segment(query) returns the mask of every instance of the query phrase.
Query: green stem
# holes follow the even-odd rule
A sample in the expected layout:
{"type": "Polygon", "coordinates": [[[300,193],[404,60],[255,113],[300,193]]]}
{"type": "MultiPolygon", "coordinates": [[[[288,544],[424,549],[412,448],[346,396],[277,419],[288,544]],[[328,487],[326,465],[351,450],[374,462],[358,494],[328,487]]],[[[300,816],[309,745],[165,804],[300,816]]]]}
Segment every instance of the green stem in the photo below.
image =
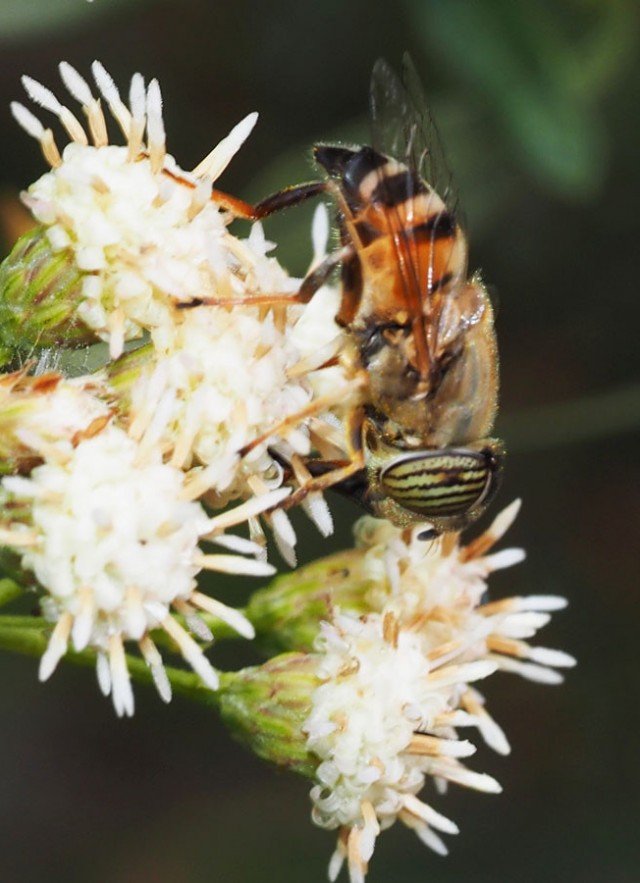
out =
{"type": "MultiPolygon", "coordinates": [[[[1,616],[0,621],[0,649],[35,657],[41,657],[47,648],[51,625],[40,618],[1,616]]],[[[214,707],[219,704],[217,694],[203,686],[198,676],[194,673],[165,665],[165,670],[175,693],[214,707]]],[[[127,666],[133,680],[142,684],[153,686],[151,673],[144,660],[127,654],[127,666]]],[[[69,650],[65,656],[65,661],[84,667],[95,667],[96,656],[93,651],[84,651],[79,653],[69,650]]],[[[230,676],[221,673],[221,686],[225,686],[230,676]]]]}
{"type": "MultiPolygon", "coordinates": [[[[23,615],[0,615],[0,628],[43,629],[52,627],[43,617],[23,615]]],[[[215,641],[230,639],[237,639],[241,636],[228,625],[212,616],[206,615],[201,615],[201,619],[205,621],[212,633],[215,641]]],[[[23,589],[10,579],[0,580],[0,606],[22,595],[23,589]],[[5,583],[7,583],[5,599],[5,583]],[[12,586],[15,590],[12,594],[12,586]]],[[[163,638],[163,633],[159,631],[153,634],[157,643],[172,647],[172,643],[168,637],[163,638]]],[[[186,628],[183,617],[177,615],[173,618],[186,628]]]]}
{"type": "Polygon", "coordinates": [[[10,578],[0,578],[0,607],[4,606],[19,597],[23,594],[23,590],[20,585],[10,578]]]}

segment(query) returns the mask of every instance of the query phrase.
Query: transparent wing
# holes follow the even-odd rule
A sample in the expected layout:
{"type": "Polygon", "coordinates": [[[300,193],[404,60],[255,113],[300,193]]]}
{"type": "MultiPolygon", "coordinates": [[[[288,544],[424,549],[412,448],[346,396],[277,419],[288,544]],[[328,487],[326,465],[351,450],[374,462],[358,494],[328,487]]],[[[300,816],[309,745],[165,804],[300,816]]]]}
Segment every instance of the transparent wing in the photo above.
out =
{"type": "MultiPolygon", "coordinates": [[[[435,268],[439,258],[441,280],[443,275],[442,256],[447,247],[445,233],[452,224],[459,227],[458,206],[436,128],[428,110],[420,82],[410,57],[404,54],[401,79],[384,59],[379,59],[373,67],[370,90],[370,108],[373,146],[375,150],[401,163],[404,169],[405,183],[402,192],[407,192],[408,202],[396,206],[393,194],[389,193],[388,232],[393,242],[397,264],[402,280],[406,307],[412,319],[412,330],[416,352],[416,365],[421,376],[426,379],[438,373],[439,348],[437,339],[440,313],[442,309],[442,290],[432,283],[438,275],[435,268]],[[427,198],[437,216],[430,234],[418,229],[411,211],[412,198],[422,193],[425,184],[427,188],[427,198]]],[[[382,168],[380,176],[380,188],[392,187],[382,168]]],[[[447,260],[445,256],[444,276],[447,269],[447,260]]]]}
{"type": "Polygon", "coordinates": [[[409,55],[405,53],[400,77],[384,58],[378,59],[373,68],[370,87],[370,115],[372,142],[374,149],[403,163],[436,191],[451,210],[457,213],[459,209],[457,196],[454,191],[451,174],[447,166],[439,135],[429,110],[419,76],[409,55]]]}

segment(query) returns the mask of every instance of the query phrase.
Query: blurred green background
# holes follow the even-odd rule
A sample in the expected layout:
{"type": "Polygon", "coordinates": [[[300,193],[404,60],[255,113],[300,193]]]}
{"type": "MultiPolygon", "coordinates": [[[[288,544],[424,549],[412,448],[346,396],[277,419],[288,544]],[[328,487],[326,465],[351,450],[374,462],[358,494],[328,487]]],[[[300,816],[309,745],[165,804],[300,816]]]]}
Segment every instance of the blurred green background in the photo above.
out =
{"type": "MultiPolygon", "coordinates": [[[[314,140],[367,140],[367,77],[380,54],[397,64],[407,48],[421,73],[467,215],[473,268],[480,267],[496,292],[503,392],[498,430],[510,448],[506,478],[493,512],[517,496],[524,497],[523,511],[508,540],[527,549],[528,562],[494,580],[495,594],[560,593],[570,598],[570,608],[556,617],[537,642],[567,650],[580,659],[563,687],[544,687],[499,674],[486,686],[490,709],[510,737],[514,752],[506,759],[481,749],[470,765],[495,775],[505,787],[499,798],[456,790],[432,802],[462,827],[446,860],[433,855],[400,825],[380,838],[369,881],[568,883],[636,883],[640,880],[638,723],[638,543],[640,536],[640,394],[638,256],[640,93],[638,6],[636,0],[550,0],[546,2],[445,0],[323,0],[183,0],[179,3],[114,0],[0,0],[1,216],[10,240],[16,193],[45,171],[37,147],[9,118],[8,101],[23,97],[18,75],[28,73],[61,93],[55,64],[65,58],[87,75],[90,61],[99,57],[123,90],[134,70],[161,78],[170,151],[189,169],[249,110],[260,110],[260,124],[219,185],[250,200],[314,175],[307,157],[314,140]]],[[[306,783],[274,772],[233,744],[209,711],[176,700],[166,709],[151,692],[138,687],[136,718],[119,722],[88,672],[62,665],[48,685],[38,685],[36,660],[2,656],[0,670],[0,879],[27,883],[63,879],[69,883],[185,883],[324,880],[334,836],[311,827],[306,783]]],[[[301,275],[310,257],[307,208],[270,221],[266,233],[280,242],[279,257],[293,271],[301,275]]],[[[349,545],[355,508],[334,499],[337,531],[325,551],[349,545]]],[[[318,555],[319,540],[300,517],[301,560],[318,555]]],[[[225,646],[212,658],[224,667],[244,664],[249,657],[225,646]]]]}

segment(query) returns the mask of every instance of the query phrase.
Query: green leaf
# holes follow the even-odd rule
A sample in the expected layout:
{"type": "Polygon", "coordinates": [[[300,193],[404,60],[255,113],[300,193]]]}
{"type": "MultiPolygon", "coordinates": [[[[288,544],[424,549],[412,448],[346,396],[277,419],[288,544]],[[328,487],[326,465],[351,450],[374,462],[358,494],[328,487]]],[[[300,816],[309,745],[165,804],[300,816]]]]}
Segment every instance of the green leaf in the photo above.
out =
{"type": "Polygon", "coordinates": [[[605,86],[623,68],[633,39],[627,34],[620,54],[615,42],[625,30],[633,33],[631,5],[623,0],[595,5],[588,0],[553,5],[514,3],[502,0],[480,3],[469,0],[454,0],[448,3],[405,1],[428,48],[430,57],[437,55],[445,66],[466,78],[487,106],[486,113],[498,114],[506,135],[518,151],[521,163],[547,186],[575,196],[589,195],[601,185],[606,167],[607,139],[597,105],[605,86]]]}
{"type": "Polygon", "coordinates": [[[50,34],[55,30],[65,28],[93,17],[101,16],[108,11],[113,13],[113,8],[131,4],[136,0],[98,0],[94,3],[87,0],[28,0],[5,0],[0,5],[0,32],[5,41],[10,38],[46,32],[50,34]]]}

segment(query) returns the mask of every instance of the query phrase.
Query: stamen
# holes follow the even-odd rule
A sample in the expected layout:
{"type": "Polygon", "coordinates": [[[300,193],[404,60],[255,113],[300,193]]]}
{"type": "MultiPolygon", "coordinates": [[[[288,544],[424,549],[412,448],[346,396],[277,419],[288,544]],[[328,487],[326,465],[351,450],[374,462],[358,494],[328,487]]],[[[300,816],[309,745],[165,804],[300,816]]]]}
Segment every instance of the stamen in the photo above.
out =
{"type": "Polygon", "coordinates": [[[244,503],[228,511],[214,517],[210,521],[210,531],[205,537],[211,537],[247,520],[277,505],[291,493],[291,488],[278,488],[249,499],[244,503]]]}
{"type": "Polygon", "coordinates": [[[494,660],[498,669],[506,672],[515,673],[525,678],[534,682],[552,685],[560,684],[564,681],[564,677],[554,669],[549,668],[532,663],[523,662],[507,656],[497,654],[489,657],[494,660]]]}
{"type": "Polygon", "coordinates": [[[73,623],[73,616],[69,613],[64,613],[58,621],[51,635],[47,648],[40,661],[38,677],[41,682],[46,681],[52,674],[55,670],[59,661],[67,653],[68,641],[73,623]]]}
{"type": "Polygon", "coordinates": [[[147,91],[147,100],[146,105],[148,146],[151,166],[154,173],[159,172],[163,166],[166,153],[166,138],[162,115],[162,98],[159,84],[156,78],[149,83],[147,91]]]}
{"type": "Polygon", "coordinates": [[[538,630],[547,625],[550,620],[550,614],[541,612],[529,611],[531,612],[513,613],[508,615],[501,619],[496,617],[497,621],[493,625],[493,630],[498,634],[506,638],[529,638],[536,634],[538,630]]]}
{"type": "MultiPolygon", "coordinates": [[[[198,614],[190,603],[181,598],[176,598],[173,602],[173,607],[181,614],[185,617],[186,624],[192,633],[202,642],[209,643],[213,641],[214,637],[211,631],[207,625],[198,614]]],[[[190,596],[190,601],[194,600],[190,596]]]]}
{"type": "Polygon", "coordinates": [[[404,809],[415,817],[445,833],[454,835],[459,833],[459,829],[456,823],[441,814],[412,794],[405,794],[403,797],[404,809]]]}
{"type": "Polygon", "coordinates": [[[349,872],[350,883],[364,883],[365,877],[367,870],[366,862],[363,860],[360,847],[360,843],[362,835],[362,831],[359,827],[354,827],[350,830],[347,842],[347,860],[349,872]]]}
{"type": "Polygon", "coordinates": [[[29,76],[23,75],[20,80],[32,101],[57,116],[72,141],[84,146],[88,145],[88,138],[80,122],[66,106],[62,105],[50,90],[29,76]]]}
{"type": "Polygon", "coordinates": [[[112,115],[117,122],[127,140],[129,139],[131,120],[131,114],[129,110],[121,99],[119,92],[111,76],[99,61],[94,61],[91,66],[92,72],[97,86],[101,94],[107,102],[112,115]]]}
{"type": "Polygon", "coordinates": [[[41,142],[45,132],[45,128],[38,118],[27,108],[17,100],[10,103],[10,109],[14,118],[23,129],[32,137],[37,141],[41,142]]]}
{"type": "Polygon", "coordinates": [[[441,758],[432,760],[430,770],[431,774],[457,784],[487,793],[501,793],[503,787],[491,776],[474,772],[459,764],[454,759],[441,758]]]}
{"type": "Polygon", "coordinates": [[[191,603],[224,622],[225,622],[239,634],[244,637],[250,639],[254,638],[255,634],[255,629],[251,623],[240,611],[230,607],[198,591],[194,591],[190,597],[191,603]]]}
{"type": "Polygon", "coordinates": [[[111,674],[107,655],[103,651],[98,651],[96,663],[96,671],[99,688],[104,697],[110,696],[112,686],[111,681],[111,674]]]}
{"type": "Polygon", "coordinates": [[[224,534],[212,536],[211,541],[217,545],[237,553],[256,556],[263,558],[264,554],[264,547],[261,545],[249,539],[233,534],[224,534]]]}
{"type": "Polygon", "coordinates": [[[116,713],[119,717],[126,716],[133,716],[134,710],[134,698],[122,640],[118,633],[109,638],[109,661],[112,689],[112,699],[116,713]]]}
{"type": "Polygon", "coordinates": [[[346,854],[346,849],[343,843],[341,836],[339,836],[337,846],[330,859],[328,870],[328,878],[331,883],[335,883],[336,880],[342,868],[346,854]]]}
{"type": "Polygon", "coordinates": [[[191,204],[188,213],[189,220],[193,220],[209,203],[212,185],[212,181],[208,178],[204,177],[199,180],[195,188],[192,192],[191,204]]]}
{"type": "Polygon", "coordinates": [[[142,150],[145,126],[146,124],[146,94],[144,80],[141,74],[137,73],[132,76],[130,88],[130,95],[131,119],[129,131],[128,152],[128,157],[130,161],[134,161],[142,150]]]}
{"type": "Polygon", "coordinates": [[[469,689],[462,695],[460,700],[462,705],[470,713],[473,722],[477,727],[486,744],[501,755],[508,755],[511,750],[509,743],[503,730],[487,712],[477,691],[469,689]]]}
{"type": "Polygon", "coordinates": [[[528,659],[543,665],[562,667],[573,667],[576,663],[575,658],[562,651],[537,646],[533,648],[525,642],[511,639],[496,635],[490,635],[487,641],[487,646],[491,651],[523,659],[528,659]]]}
{"type": "Polygon", "coordinates": [[[399,814],[400,820],[417,835],[421,842],[437,854],[444,856],[448,855],[448,849],[443,841],[424,821],[405,810],[401,810],[399,814]]]}
{"type": "Polygon", "coordinates": [[[217,690],[219,683],[218,675],[198,645],[191,637],[172,617],[168,616],[160,625],[174,641],[185,660],[201,678],[207,687],[213,690],[217,690]]]}
{"type": "Polygon", "coordinates": [[[487,660],[478,660],[473,662],[456,665],[450,665],[432,672],[427,677],[432,685],[437,684],[438,687],[451,686],[456,684],[465,683],[485,678],[496,671],[497,665],[495,662],[487,660]]]}
{"type": "Polygon", "coordinates": [[[193,556],[193,562],[195,566],[219,572],[239,575],[262,576],[270,576],[276,572],[276,568],[266,562],[249,559],[234,555],[214,554],[201,554],[193,556]]]}
{"type": "Polygon", "coordinates": [[[365,800],[361,804],[361,811],[363,819],[362,836],[360,842],[360,852],[365,865],[365,873],[367,864],[373,854],[376,838],[380,832],[380,828],[376,813],[373,806],[370,802],[365,800]]]}
{"type": "Polygon", "coordinates": [[[51,129],[45,129],[40,122],[28,109],[18,102],[11,102],[11,110],[12,114],[20,126],[30,135],[39,141],[45,160],[52,168],[59,168],[62,164],[62,158],[55,142],[54,136],[51,129]]]}
{"type": "Polygon", "coordinates": [[[473,558],[478,558],[484,555],[508,530],[513,523],[521,507],[521,500],[517,499],[499,513],[487,530],[481,535],[460,550],[460,561],[465,562],[473,558]]]}
{"type": "Polygon", "coordinates": [[[296,566],[297,560],[295,550],[297,539],[296,535],[290,520],[286,513],[280,509],[276,509],[270,513],[269,517],[277,547],[283,558],[291,568],[296,566]]]}
{"type": "Polygon", "coordinates": [[[88,121],[92,139],[96,147],[107,146],[108,140],[106,122],[99,103],[94,97],[88,84],[75,68],[66,62],[60,62],[59,67],[59,72],[64,83],[70,93],[82,106],[88,121]]]}
{"type": "Polygon", "coordinates": [[[239,122],[193,170],[193,175],[197,177],[207,177],[213,182],[221,175],[253,129],[258,118],[257,112],[252,112],[239,122]]]}
{"type": "Polygon", "coordinates": [[[170,702],[172,695],[172,688],[164,667],[160,653],[149,635],[145,635],[138,643],[141,652],[151,672],[153,680],[160,698],[166,703],[170,702]]]}
{"type": "Polygon", "coordinates": [[[476,747],[470,742],[466,740],[443,739],[425,734],[415,733],[412,738],[410,743],[406,750],[409,754],[420,756],[429,756],[438,757],[442,756],[455,757],[466,757],[470,756],[476,752],[476,747]]]}
{"type": "Polygon", "coordinates": [[[568,604],[567,599],[560,596],[548,595],[532,595],[530,596],[516,596],[487,603],[478,608],[478,612],[484,615],[492,615],[496,613],[522,611],[536,611],[553,612],[557,610],[564,609],[568,604]]]}
{"type": "Polygon", "coordinates": [[[94,622],[94,596],[93,591],[86,587],[78,591],[79,611],[75,616],[72,631],[72,637],[74,648],[78,653],[83,650],[88,646],[94,622]]]}

